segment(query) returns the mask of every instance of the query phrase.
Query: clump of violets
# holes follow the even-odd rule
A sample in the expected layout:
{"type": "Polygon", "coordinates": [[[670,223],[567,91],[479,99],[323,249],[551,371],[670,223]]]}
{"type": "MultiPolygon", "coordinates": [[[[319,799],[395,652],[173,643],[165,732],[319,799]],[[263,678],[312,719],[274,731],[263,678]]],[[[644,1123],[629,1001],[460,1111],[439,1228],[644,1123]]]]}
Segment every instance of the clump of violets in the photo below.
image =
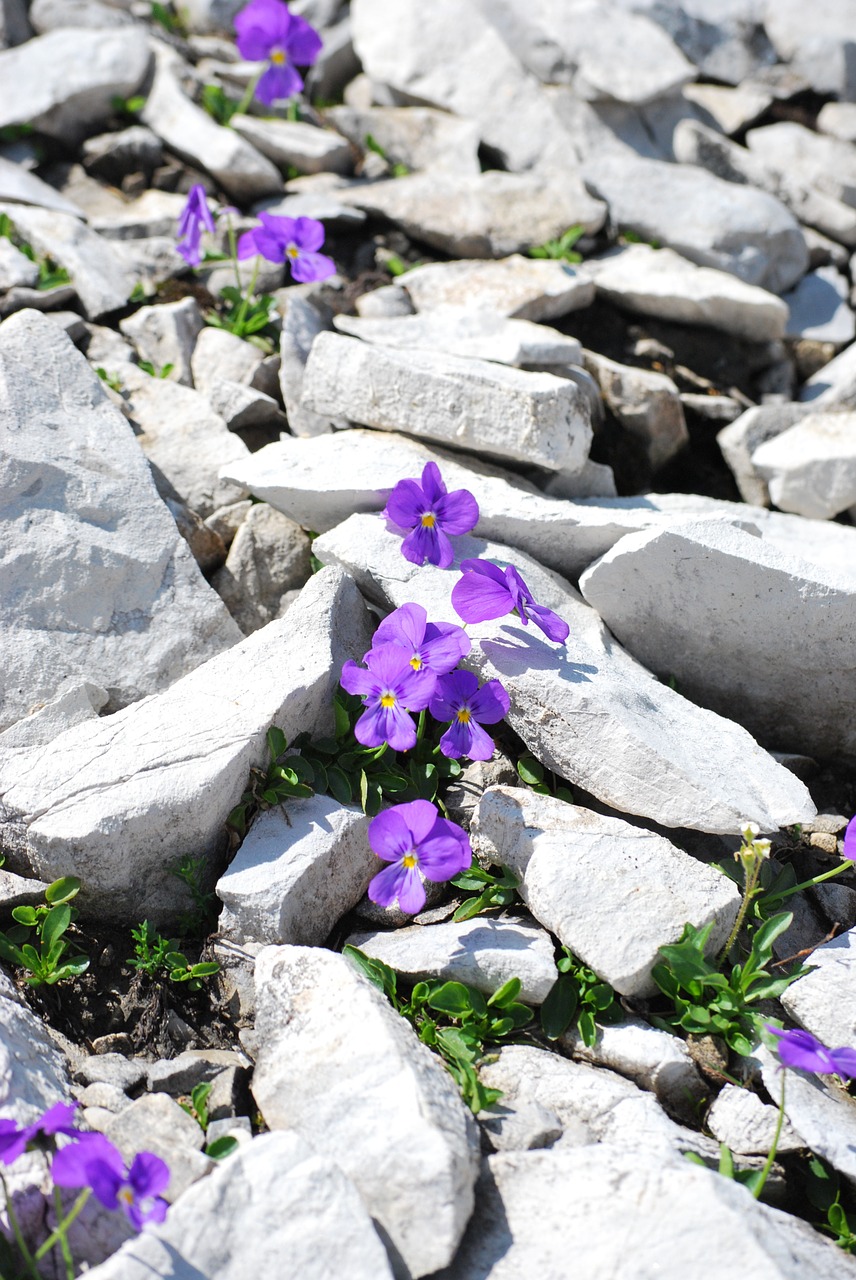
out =
{"type": "Polygon", "coordinates": [[[325,240],[325,229],[320,221],[307,217],[290,218],[261,212],[259,218],[261,225],[241,235],[237,244],[237,259],[244,259],[258,255],[275,264],[284,263],[290,270],[294,280],[300,283],[324,280],[336,272],[335,264],[331,258],[319,252],[325,240]]]}
{"type": "Polygon", "coordinates": [[[808,1031],[801,1029],[783,1030],[767,1023],[764,1030],[778,1039],[776,1050],[781,1063],[785,1067],[822,1075],[836,1075],[845,1081],[856,1078],[856,1049],[845,1047],[830,1050],[808,1031]]]}
{"type": "Polygon", "coordinates": [[[429,801],[418,799],[409,803],[395,806],[377,815],[368,826],[369,844],[378,857],[390,864],[373,878],[368,889],[368,897],[376,903],[387,908],[398,901],[401,910],[413,915],[421,910],[426,900],[424,879],[439,882],[450,880],[472,864],[472,850],[466,833],[456,824],[440,816],[435,806],[429,801]]]}
{"type": "Polygon", "coordinates": [[[203,230],[213,233],[215,229],[214,218],[208,205],[205,190],[202,184],[194,184],[191,188],[179,219],[177,250],[191,267],[199,267],[201,260],[201,238],[203,230]]]}
{"type": "Polygon", "coordinates": [[[508,694],[498,679],[490,680],[480,687],[476,675],[464,670],[457,670],[437,678],[436,690],[429,704],[430,713],[437,721],[450,722],[450,726],[440,741],[440,749],[445,756],[453,758],[463,756],[482,761],[490,759],[494,751],[494,741],[481,726],[485,724],[495,724],[504,718],[509,709],[510,702],[508,694]]]}
{"type": "Polygon", "coordinates": [[[266,106],[289,99],[302,91],[304,82],[296,66],[312,66],[321,50],[322,42],[317,32],[305,19],[291,12],[284,0],[251,0],[234,18],[237,48],[243,60],[268,63],[254,88],[255,97],[266,106]]]}
{"type": "Polygon", "coordinates": [[[477,559],[468,559],[461,562],[462,575],[453,588],[451,596],[453,606],[465,623],[476,623],[495,619],[516,611],[524,627],[531,621],[544,632],[551,641],[564,644],[569,634],[569,626],[557,613],[536,603],[531,591],[517,570],[510,565],[503,569],[488,561],[477,559]]]}
{"type": "Polygon", "coordinates": [[[431,460],[423,469],[421,480],[407,479],[398,482],[389,497],[383,514],[394,524],[409,531],[402,544],[402,553],[410,562],[422,566],[426,561],[444,569],[452,565],[454,555],[450,537],[469,533],[478,524],[479,508],[473,495],[464,489],[448,492],[436,463],[431,460]]]}
{"type": "Polygon", "coordinates": [[[388,643],[396,644],[407,652],[410,664],[414,671],[428,670],[437,677],[452,672],[471,647],[471,641],[462,628],[454,624],[428,622],[426,610],[418,604],[409,603],[395,610],[380,623],[373,638],[373,647],[388,643]]]}
{"type": "Polygon", "coordinates": [[[128,1170],[120,1151],[102,1134],[84,1134],[75,1142],[61,1149],[54,1157],[51,1170],[54,1183],[58,1186],[70,1188],[89,1188],[102,1205],[109,1210],[121,1210],[137,1232],[148,1222],[156,1223],[164,1220],[168,1205],[162,1194],[169,1182],[170,1174],[166,1163],[151,1152],[137,1153],[128,1170]]]}

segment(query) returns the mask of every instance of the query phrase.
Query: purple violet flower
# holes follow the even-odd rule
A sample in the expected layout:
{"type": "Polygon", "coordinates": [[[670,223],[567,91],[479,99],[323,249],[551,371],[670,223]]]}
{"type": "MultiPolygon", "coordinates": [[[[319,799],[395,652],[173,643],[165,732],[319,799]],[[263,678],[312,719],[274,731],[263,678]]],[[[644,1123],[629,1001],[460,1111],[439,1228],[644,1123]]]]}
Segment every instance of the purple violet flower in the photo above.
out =
{"type": "Polygon", "coordinates": [[[398,645],[408,653],[410,664],[414,671],[427,670],[438,676],[452,671],[471,648],[471,641],[463,629],[454,623],[428,623],[426,610],[418,604],[408,603],[395,610],[384,619],[376,630],[373,640],[373,647],[388,643],[398,645]]]}
{"type": "Polygon", "coordinates": [[[56,1186],[75,1188],[88,1186],[102,1205],[109,1210],[121,1209],[138,1232],[146,1222],[162,1222],[167,1212],[167,1202],[160,1194],[166,1187],[170,1178],[169,1168],[163,1160],[148,1151],[137,1154],[127,1172],[121,1152],[102,1134],[80,1135],[79,1141],[66,1146],[54,1156],[51,1171],[56,1186]]]}
{"type": "Polygon", "coordinates": [[[375,903],[387,907],[397,900],[403,913],[414,914],[421,910],[426,900],[422,877],[438,882],[449,880],[472,864],[472,853],[469,838],[458,825],[440,817],[433,803],[419,799],[406,804],[395,806],[377,815],[369,824],[368,833],[369,844],[378,857],[392,864],[381,871],[370,882],[367,895],[375,903]]]}
{"type": "Polygon", "coordinates": [[[201,261],[200,247],[202,230],[213,233],[215,229],[214,218],[208,206],[204,187],[200,184],[194,184],[191,188],[179,219],[177,249],[191,267],[198,267],[201,261]]]}
{"type": "Polygon", "coordinates": [[[473,495],[464,489],[448,492],[434,461],[426,464],[420,481],[407,479],[398,482],[392,491],[383,514],[395,525],[410,531],[402,542],[402,555],[411,562],[421,566],[427,561],[442,568],[449,568],[455,556],[448,535],[461,535],[472,530],[479,520],[479,508],[473,495]]]}
{"type": "Polygon", "coordinates": [[[48,1108],[37,1120],[26,1126],[18,1126],[12,1119],[0,1119],[0,1162],[11,1165],[22,1155],[31,1141],[41,1134],[52,1136],[59,1134],[75,1134],[74,1118],[77,1103],[65,1103],[60,1101],[48,1108]]]}
{"type": "Polygon", "coordinates": [[[301,92],[304,82],[295,65],[308,66],[315,62],[322,46],[321,38],[312,26],[303,18],[290,12],[284,0],[251,0],[234,18],[237,47],[243,59],[256,62],[267,60],[270,64],[255,87],[255,96],[260,102],[270,105],[279,100],[286,100],[301,92]]]}
{"type": "Polygon", "coordinates": [[[550,609],[536,604],[530,590],[514,566],[507,566],[504,570],[489,562],[479,559],[468,559],[461,562],[462,576],[452,589],[451,598],[455,610],[465,623],[473,623],[496,619],[516,609],[524,627],[530,620],[554,642],[565,643],[571,628],[562,618],[550,609]]]}
{"type": "Polygon", "coordinates": [[[262,225],[241,235],[237,244],[237,258],[244,259],[257,254],[274,263],[285,263],[290,269],[294,281],[304,283],[326,279],[337,271],[332,258],[316,251],[324,244],[325,232],[322,222],[308,217],[281,217],[263,212],[258,215],[262,225]]]}
{"type": "Polygon", "coordinates": [[[778,1038],[777,1051],[783,1066],[819,1074],[834,1074],[844,1079],[856,1078],[856,1049],[844,1047],[832,1050],[827,1048],[809,1032],[801,1029],[783,1030],[766,1023],[765,1030],[778,1038]]]}
{"type": "Polygon", "coordinates": [[[467,671],[460,670],[438,677],[435,693],[429,704],[430,714],[440,722],[452,722],[440,741],[440,749],[445,756],[454,758],[466,756],[473,760],[489,760],[494,752],[494,740],[481,728],[481,723],[493,724],[503,719],[509,709],[509,696],[499,680],[492,679],[479,688],[477,676],[467,671]]]}
{"type": "Polygon", "coordinates": [[[365,699],[366,710],[355,726],[355,736],[364,746],[377,747],[386,742],[395,750],[409,750],[416,744],[416,730],[408,711],[421,711],[428,706],[435,684],[435,676],[428,670],[415,671],[411,664],[407,651],[397,644],[384,644],[365,655],[368,671],[351,661],[344,663],[340,684],[348,692],[360,695],[365,699]]]}
{"type": "Polygon", "coordinates": [[[854,816],[848,824],[844,834],[843,855],[845,859],[856,862],[856,816],[854,816]]]}

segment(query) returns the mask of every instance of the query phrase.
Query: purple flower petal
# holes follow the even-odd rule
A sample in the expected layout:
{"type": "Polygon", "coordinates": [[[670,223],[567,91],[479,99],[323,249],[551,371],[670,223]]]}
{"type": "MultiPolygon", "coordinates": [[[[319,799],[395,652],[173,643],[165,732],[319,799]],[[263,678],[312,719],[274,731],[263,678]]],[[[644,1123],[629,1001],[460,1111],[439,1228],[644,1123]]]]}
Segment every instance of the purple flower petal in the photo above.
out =
{"type": "Polygon", "coordinates": [[[289,55],[296,64],[303,66],[308,66],[314,64],[322,47],[322,40],[316,30],[304,19],[298,15],[291,14],[291,28],[287,37],[286,47],[289,55]]]}
{"type": "Polygon", "coordinates": [[[288,259],[292,276],[297,283],[307,283],[326,279],[336,273],[336,267],[334,262],[328,255],[301,251],[298,257],[288,259]]]}
{"type": "Polygon", "coordinates": [[[427,505],[433,509],[443,497],[448,493],[438,466],[435,462],[429,461],[423,469],[421,480],[421,488],[427,505]]]}
{"type": "Polygon", "coordinates": [[[138,1197],[145,1198],[158,1195],[167,1187],[170,1180],[169,1166],[158,1156],[150,1152],[140,1152],[134,1158],[128,1174],[128,1183],[138,1197]]]}
{"type": "Polygon", "coordinates": [[[272,65],[264,72],[255,89],[255,97],[261,102],[267,105],[271,105],[278,101],[286,100],[297,95],[302,91],[304,84],[303,79],[293,66],[287,63],[280,65],[272,65]]]}
{"type": "Polygon", "coordinates": [[[371,672],[360,667],[354,662],[350,660],[344,664],[340,678],[340,683],[347,692],[363,696],[371,695],[377,687],[377,679],[371,672]]]}
{"type": "Polygon", "coordinates": [[[547,635],[550,640],[559,643],[563,643],[567,640],[570,628],[568,624],[555,612],[543,606],[531,605],[529,610],[532,621],[537,626],[547,635]]]}
{"type": "Polygon", "coordinates": [[[426,894],[420,874],[416,867],[403,868],[404,874],[399,884],[398,895],[399,908],[404,912],[410,914],[416,914],[425,906],[426,894]]]}
{"type": "Polygon", "coordinates": [[[425,637],[427,622],[427,612],[422,606],[414,603],[408,603],[391,612],[380,624],[375,632],[373,644],[384,643],[395,643],[408,650],[414,651],[419,649],[425,637]]]}
{"type": "Polygon", "coordinates": [[[427,561],[442,568],[447,568],[452,564],[454,557],[452,545],[438,525],[426,526],[420,522],[403,540],[401,550],[407,560],[420,566],[427,561]]]}
{"type": "Polygon", "coordinates": [[[455,536],[468,533],[477,525],[479,518],[478,504],[472,494],[462,489],[447,494],[436,502],[434,509],[438,522],[447,534],[455,536]]]}
{"type": "Polygon", "coordinates": [[[393,523],[402,528],[411,528],[420,522],[421,516],[426,509],[426,503],[422,488],[416,480],[406,479],[398,482],[390,494],[383,514],[393,523]]]}
{"type": "Polygon", "coordinates": [[[767,1024],[765,1029],[779,1039],[777,1050],[780,1060],[784,1066],[821,1074],[834,1073],[835,1069],[829,1052],[822,1043],[808,1032],[802,1029],[782,1030],[767,1024]]]}
{"type": "Polygon", "coordinates": [[[440,722],[455,720],[458,710],[478,691],[478,679],[473,673],[463,670],[456,670],[438,677],[434,694],[429,705],[430,714],[440,722]]]}
{"type": "Polygon", "coordinates": [[[856,862],[856,815],[849,822],[845,831],[844,840],[844,858],[856,862]]]}
{"type": "Polygon", "coordinates": [[[434,830],[421,844],[419,850],[419,864],[426,877],[436,882],[441,882],[449,879],[471,865],[472,857],[472,849],[466,833],[456,824],[438,817],[434,830]]]}
{"type": "Polygon", "coordinates": [[[459,616],[467,623],[475,623],[499,618],[510,612],[514,607],[514,600],[504,581],[500,582],[480,571],[472,571],[463,573],[452,589],[451,602],[459,616]]]}
{"type": "Polygon", "coordinates": [[[367,708],[354,727],[355,736],[362,745],[376,748],[386,742],[395,750],[405,751],[413,748],[416,743],[416,729],[409,715],[400,705],[385,707],[378,702],[367,708]]]}
{"type": "Polygon", "coordinates": [[[368,888],[368,895],[371,900],[387,908],[398,900],[402,910],[415,914],[425,905],[425,891],[416,868],[406,868],[399,862],[382,870],[371,881],[368,888]]]}
{"type": "Polygon", "coordinates": [[[314,253],[322,248],[325,238],[325,230],[323,225],[319,220],[304,216],[294,219],[294,230],[290,238],[303,253],[314,253]]]}
{"type": "Polygon", "coordinates": [[[469,700],[469,704],[473,719],[481,723],[493,724],[501,720],[507,715],[510,705],[509,695],[498,679],[492,679],[484,684],[469,700]]]}
{"type": "MultiPolygon", "coordinates": [[[[380,813],[368,825],[368,842],[374,853],[383,860],[389,862],[398,861],[406,855],[414,845],[413,836],[406,818],[402,812],[407,807],[403,805],[393,807],[380,813]]],[[[436,814],[432,807],[432,824],[436,814]]]]}
{"type": "Polygon", "coordinates": [[[452,671],[459,661],[471,650],[472,642],[464,630],[454,623],[427,624],[422,650],[423,663],[426,668],[439,675],[452,671]]]}

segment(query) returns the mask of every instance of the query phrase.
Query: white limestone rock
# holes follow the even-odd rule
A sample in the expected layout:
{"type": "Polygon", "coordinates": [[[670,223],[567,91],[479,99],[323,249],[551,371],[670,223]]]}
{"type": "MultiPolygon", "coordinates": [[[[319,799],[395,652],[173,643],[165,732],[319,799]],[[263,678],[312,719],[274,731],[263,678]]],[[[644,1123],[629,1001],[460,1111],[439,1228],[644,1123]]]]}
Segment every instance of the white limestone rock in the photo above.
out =
{"type": "Polygon", "coordinates": [[[849,143],[820,134],[794,121],[782,121],[751,130],[746,135],[746,143],[751,153],[769,167],[779,170],[790,169],[797,179],[808,186],[815,186],[834,199],[856,207],[856,149],[849,143]]]}
{"type": "Polygon", "coordinates": [[[393,1275],[383,1246],[355,1188],[333,1160],[314,1153],[294,1132],[263,1134],[241,1145],[237,1152],[189,1190],[171,1210],[165,1222],[134,1237],[117,1254],[87,1274],[94,1280],[246,1280],[248,1273],[262,1278],[279,1273],[285,1265],[303,1280],[325,1280],[340,1269],[342,1259],[347,1258],[348,1280],[392,1280],[393,1275]]]}
{"type": "Polygon", "coordinates": [[[320,1155],[331,1157],[354,1182],[372,1218],[378,1222],[415,1280],[451,1262],[472,1210],[478,1155],[477,1129],[452,1077],[383,996],[341,956],[320,948],[272,947],[262,949],[256,961],[258,1055],[252,1089],[257,1104],[270,1129],[292,1129],[320,1155]]]}
{"type": "Polygon", "coordinates": [[[303,400],[314,412],[343,417],[385,431],[400,431],[423,438],[555,470],[582,468],[593,436],[586,398],[576,384],[547,373],[530,373],[483,361],[424,351],[402,351],[370,345],[332,333],[320,333],[313,343],[304,373],[303,400]]]}
{"type": "Polygon", "coordinates": [[[856,335],[856,318],[848,303],[848,280],[834,266],[818,268],[804,277],[796,288],[782,297],[789,309],[785,337],[827,343],[840,347],[851,343],[856,335]]]}
{"type": "Polygon", "coordinates": [[[331,107],[325,114],[326,119],[355,146],[364,148],[366,135],[370,135],[383,150],[391,164],[404,164],[409,170],[435,172],[439,169],[446,169],[458,175],[474,175],[480,172],[478,157],[479,133],[474,123],[428,107],[369,107],[361,109],[353,106],[344,105],[331,107]]]}
{"type": "Polygon", "coordinates": [[[311,573],[309,538],[299,525],[267,504],[257,503],[250,508],[240,526],[230,547],[225,564],[212,576],[211,583],[244,633],[248,635],[280,616],[283,597],[289,592],[304,585],[311,573]]]}
{"type": "Polygon", "coordinates": [[[22,165],[14,163],[4,156],[0,156],[0,201],[12,203],[21,203],[71,214],[77,217],[83,216],[80,208],[22,165]]]}
{"type": "Polygon", "coordinates": [[[0,52],[0,127],[29,124],[39,131],[73,146],[112,115],[114,97],[125,99],[135,94],[143,83],[151,62],[151,52],[144,32],[135,26],[111,31],[66,28],[30,39],[15,48],[0,52]]]}
{"type": "Polygon", "coordinates": [[[21,286],[34,289],[38,281],[39,275],[38,265],[19,250],[8,239],[4,238],[0,240],[0,290],[5,290],[21,286]]]}
{"type": "Polygon", "coordinates": [[[449,305],[493,312],[504,317],[541,321],[553,319],[588,306],[595,297],[594,283],[586,272],[562,262],[528,259],[517,254],[497,261],[462,260],[428,264],[411,269],[398,278],[398,284],[406,290],[418,312],[424,312],[449,305]]]}
{"type": "Polygon", "coordinates": [[[621,364],[591,351],[585,351],[585,368],[595,379],[605,402],[621,426],[641,444],[652,470],[659,469],[690,442],[682,403],[676,384],[665,374],[621,364]]]}
{"type": "Polygon", "coordinates": [[[132,316],[120,321],[120,331],[133,342],[139,356],[152,364],[159,374],[167,365],[173,365],[168,378],[187,386],[192,386],[191,359],[196,340],[205,326],[195,299],[188,297],[176,302],[138,308],[132,316]]]}
{"type": "Polygon", "coordinates": [[[659,948],[677,941],[687,921],[698,927],[714,923],[708,947],[712,953],[725,942],[739,906],[739,893],[726,877],[682,852],[661,836],[554,798],[539,796],[519,788],[494,786],[482,795],[470,832],[477,858],[508,867],[520,878],[519,894],[536,918],[589,967],[624,996],[648,996],[658,992],[650,971],[660,960],[659,948]],[[639,894],[631,929],[614,929],[609,926],[639,894]]]}
{"type": "Polygon", "coordinates": [[[752,465],[767,482],[771,501],[782,510],[815,519],[830,519],[856,504],[856,412],[823,412],[818,406],[818,411],[807,416],[786,431],[759,446],[752,454],[752,465]]]}
{"type": "Polygon", "coordinates": [[[230,121],[230,126],[279,168],[293,167],[304,173],[330,172],[347,173],[353,169],[353,158],[349,145],[334,131],[298,121],[266,120],[249,115],[237,114],[230,121]]]}
{"type": "Polygon", "coordinates": [[[109,692],[108,711],[159,690],[237,641],[240,633],[205,582],[156,491],[147,466],[130,429],[79,352],[48,318],[25,310],[0,325],[0,381],[5,423],[3,472],[4,529],[0,559],[0,596],[16,605],[6,620],[3,675],[0,684],[0,728],[6,728],[52,697],[66,678],[96,682],[109,692]]]}
{"type": "Polygon", "coordinates": [[[305,368],[313,343],[319,334],[330,329],[330,321],[312,302],[297,294],[289,294],[284,307],[280,343],[281,366],[279,376],[280,387],[291,433],[299,437],[313,437],[329,433],[334,427],[329,415],[315,412],[304,403],[303,392],[305,368]]]}
{"type": "Polygon", "coordinates": [[[816,410],[823,410],[833,408],[856,408],[856,343],[852,343],[809,378],[799,392],[799,401],[806,403],[811,403],[816,410]]]}
{"type": "MultiPolygon", "coordinates": [[[[785,1116],[806,1147],[832,1165],[852,1186],[856,1186],[856,1101],[830,1078],[790,1070],[785,1073],[785,1116]]],[[[764,1086],[772,1098],[778,1103],[782,1090],[782,1074],[778,1057],[761,1045],[755,1055],[760,1064],[764,1086]]]]}
{"type": "Polygon", "coordinates": [[[354,933],[347,939],[348,943],[413,979],[439,978],[463,982],[490,996],[511,978],[518,977],[522,984],[519,1000],[540,1006],[559,975],[553,957],[553,942],[544,930],[524,920],[481,917],[458,923],[451,921],[426,926],[416,925],[391,931],[354,933]]]}
{"type": "Polygon", "coordinates": [[[625,154],[606,153],[590,157],[582,168],[588,187],[609,204],[611,219],[621,227],[632,230],[644,240],[657,240],[696,264],[731,273],[747,284],[758,286],[775,294],[795,285],[808,268],[808,251],[797,221],[779,200],[765,192],[727,182],[693,166],[633,156],[628,150],[625,154]]]}
{"type": "Polygon", "coordinates": [[[197,336],[190,359],[192,382],[198,391],[206,394],[214,382],[223,379],[248,385],[255,385],[256,377],[264,358],[263,353],[249,342],[227,331],[205,325],[197,336]]]}
{"type": "Polygon", "coordinates": [[[787,304],[770,292],[710,266],[698,266],[671,249],[654,249],[648,244],[632,244],[586,262],[585,270],[594,280],[597,292],[627,310],[687,324],[703,325],[756,341],[776,340],[784,336],[788,314],[787,304]]]}
{"type": "Polygon", "coordinates": [[[367,843],[367,819],[360,809],[342,806],[325,794],[288,802],[287,809],[273,808],[258,816],[225,874],[219,880],[215,890],[226,908],[220,920],[220,932],[237,940],[312,946],[321,946],[341,916],[354,907],[364,894],[371,878],[378,870],[378,861],[367,843]]]}
{"type": "Polygon", "coordinates": [[[0,804],[6,820],[1,842],[11,870],[28,868],[50,882],[62,874],[75,874],[82,880],[81,905],[107,919],[139,921],[141,900],[153,924],[172,917],[181,904],[171,867],[190,850],[207,859],[211,878],[222,869],[225,821],[247,785],[250,768],[267,764],[266,732],[273,721],[290,739],[305,729],[323,733],[331,718],[330,699],[344,660],[363,655],[370,637],[365,610],[352,581],[336,571],[313,576],[287,615],[175,683],[168,690],[104,719],[82,723],[24,757],[0,758],[0,804]]]}
{"type": "Polygon", "coordinates": [[[856,103],[850,102],[828,102],[821,108],[816,121],[817,128],[820,132],[837,138],[846,142],[856,142],[856,103]]]}
{"type": "Polygon", "coordinates": [[[520,367],[578,365],[582,360],[582,348],[578,341],[544,325],[524,320],[506,318],[490,311],[461,306],[445,306],[420,314],[391,319],[336,316],[333,323],[338,331],[366,342],[402,350],[414,349],[436,351],[520,367]]]}
{"type": "Polygon", "coordinates": [[[853,978],[856,967],[856,930],[851,929],[832,940],[814,948],[808,962],[814,970],[792,984],[781,998],[783,1006],[794,1020],[831,1048],[856,1045],[856,983],[853,978]]]}
{"type": "Polygon", "coordinates": [[[754,1280],[803,1280],[808,1273],[818,1280],[838,1280],[856,1273],[853,1261],[799,1219],[755,1201],[740,1185],[681,1159],[664,1162],[660,1156],[608,1147],[504,1153],[488,1157],[477,1191],[477,1210],[456,1260],[437,1280],[515,1280],[537,1274],[540,1280],[566,1280],[570,1258],[575,1271],[588,1280],[613,1280],[632,1266],[634,1280],[676,1280],[699,1273],[700,1260],[706,1280],[732,1280],[735,1275],[752,1273],[754,1280]]]}
{"type": "MultiPolygon", "coordinates": [[[[763,1103],[757,1095],[748,1089],[726,1084],[716,1098],[706,1117],[706,1126],[717,1140],[726,1145],[734,1154],[756,1154],[767,1155],[773,1146],[778,1117],[778,1107],[763,1103]]],[[[786,1120],[776,1145],[777,1153],[784,1154],[804,1147],[803,1141],[786,1120]]]]}
{"type": "Polygon", "coordinates": [[[733,717],[769,748],[806,752],[822,758],[856,754],[856,691],[849,673],[856,667],[856,639],[852,624],[856,600],[856,584],[782,552],[742,529],[699,521],[665,531],[647,531],[627,536],[583,573],[579,589],[620,642],[642,663],[664,679],[673,674],[683,694],[721,714],[733,717]],[[791,626],[796,615],[811,632],[813,644],[806,646],[803,632],[791,626]]]}
{"type": "MultiPolygon", "coordinates": [[[[469,627],[474,646],[463,663],[483,679],[500,678],[511,698],[507,720],[543,764],[620,811],[648,817],[664,826],[739,833],[747,818],[769,831],[809,818],[815,810],[803,785],[762,751],[745,730],[690,703],[651,676],[617,644],[571,588],[524,553],[470,536],[455,540],[456,561],[477,556],[517,565],[537,601],[558,612],[571,626],[565,647],[556,646],[509,618],[469,627]]],[[[428,565],[418,569],[401,556],[401,534],[391,532],[377,515],[356,515],[314,541],[313,550],[322,561],[346,566],[369,597],[390,608],[412,601],[423,605],[432,621],[459,621],[449,599],[456,574],[428,565]]]]}
{"type": "Polygon", "coordinates": [[[140,1151],[150,1151],[166,1162],[170,1171],[170,1180],[163,1194],[170,1203],[174,1203],[195,1182],[206,1175],[213,1166],[213,1161],[202,1153],[205,1134],[199,1122],[163,1091],[142,1095],[107,1120],[102,1131],[119,1149],[128,1166],[140,1151]]]}
{"type": "Polygon", "coordinates": [[[803,418],[811,411],[810,406],[791,402],[756,405],[746,410],[730,424],[718,432],[717,441],[724,457],[733,474],[741,495],[746,503],[765,507],[770,505],[770,496],[766,482],[756,469],[752,461],[752,455],[761,444],[781,434],[803,418]]]}
{"type": "Polygon", "coordinates": [[[590,196],[578,175],[566,164],[559,170],[521,174],[490,170],[466,177],[442,169],[374,182],[357,182],[336,192],[342,203],[354,205],[370,216],[388,218],[411,237],[451,255],[463,258],[503,258],[560,236],[569,226],[582,225],[588,233],[599,230],[605,219],[605,205],[590,196]]]}

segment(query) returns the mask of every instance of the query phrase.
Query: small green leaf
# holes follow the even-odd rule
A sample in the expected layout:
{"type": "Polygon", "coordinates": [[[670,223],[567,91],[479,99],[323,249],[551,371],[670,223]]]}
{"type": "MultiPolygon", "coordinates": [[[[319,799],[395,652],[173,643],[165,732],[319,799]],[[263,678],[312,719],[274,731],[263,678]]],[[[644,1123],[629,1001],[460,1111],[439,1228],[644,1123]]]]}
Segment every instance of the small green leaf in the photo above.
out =
{"type": "Polygon", "coordinates": [[[353,795],[350,781],[344,772],[337,766],[331,766],[327,771],[329,790],[333,797],[341,804],[352,804],[353,795]]]}
{"type": "Polygon", "coordinates": [[[23,925],[30,927],[34,927],[37,922],[38,916],[35,908],[31,906],[21,906],[13,909],[11,914],[14,920],[23,925]]]}
{"type": "Polygon", "coordinates": [[[333,698],[333,707],[335,727],[335,735],[338,740],[347,735],[350,730],[350,718],[346,709],[338,696],[333,698]]]}
{"type": "Polygon", "coordinates": [[[215,1160],[221,1160],[232,1154],[237,1148],[239,1144],[237,1139],[230,1135],[222,1135],[209,1144],[205,1147],[205,1154],[215,1160]]]}
{"type": "Polygon", "coordinates": [[[517,772],[521,779],[526,783],[533,786],[543,782],[544,776],[544,771],[543,767],[537,759],[530,754],[522,756],[517,763],[517,772]]]}
{"type": "Polygon", "coordinates": [[[55,881],[45,889],[45,899],[50,906],[61,904],[69,901],[77,895],[81,886],[80,880],[73,876],[65,876],[55,881]]]}
{"type": "Polygon", "coordinates": [[[514,1002],[519,994],[522,986],[521,979],[514,977],[505,982],[487,1001],[488,1006],[494,1006],[501,1009],[514,1002]]]}
{"type": "Polygon", "coordinates": [[[579,1014],[578,1023],[578,1029],[586,1047],[592,1048],[595,1045],[597,1037],[597,1029],[594,1016],[590,1011],[584,1010],[579,1014]]]}
{"type": "Polygon", "coordinates": [[[446,1013],[454,1017],[460,1017],[471,1011],[472,1007],[470,993],[465,985],[458,982],[451,981],[443,984],[430,995],[428,1002],[429,1006],[437,1011],[446,1013]]]}
{"type": "Polygon", "coordinates": [[[288,744],[287,739],[283,731],[276,726],[271,726],[268,731],[267,736],[267,741],[271,762],[274,763],[284,754],[287,749],[288,744]]]}
{"type": "Polygon", "coordinates": [[[66,903],[61,903],[51,908],[42,923],[40,932],[43,944],[50,950],[67,929],[71,921],[71,907],[66,903]]]}
{"type": "Polygon", "coordinates": [[[549,1040],[556,1040],[565,1032],[570,1025],[576,1013],[578,1005],[578,989],[575,980],[566,974],[562,974],[550,990],[541,1007],[540,1019],[542,1029],[549,1040]]]}

